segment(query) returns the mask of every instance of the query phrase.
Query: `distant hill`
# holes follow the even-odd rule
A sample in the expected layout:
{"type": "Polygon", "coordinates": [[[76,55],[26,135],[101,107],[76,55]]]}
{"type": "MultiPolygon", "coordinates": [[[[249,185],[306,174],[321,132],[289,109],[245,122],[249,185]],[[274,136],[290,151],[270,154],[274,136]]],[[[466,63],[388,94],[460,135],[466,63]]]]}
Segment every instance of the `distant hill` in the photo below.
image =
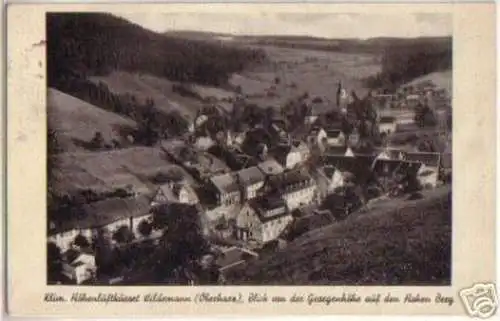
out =
{"type": "Polygon", "coordinates": [[[266,284],[271,285],[439,285],[449,285],[451,280],[451,209],[449,188],[442,188],[435,191],[433,195],[426,199],[411,201],[398,207],[393,205],[389,208],[383,207],[351,217],[345,221],[311,231],[293,241],[283,250],[251,262],[228,275],[229,284],[248,285],[266,284]]]}
{"type": "Polygon", "coordinates": [[[265,59],[264,53],[259,50],[229,46],[167,36],[147,30],[124,19],[102,13],[48,13],[47,18],[47,39],[48,85],[56,87],[68,77],[81,77],[103,75],[115,70],[148,73],[173,80],[195,82],[203,84],[217,85],[224,84],[231,73],[240,71],[248,65],[265,59]]]}

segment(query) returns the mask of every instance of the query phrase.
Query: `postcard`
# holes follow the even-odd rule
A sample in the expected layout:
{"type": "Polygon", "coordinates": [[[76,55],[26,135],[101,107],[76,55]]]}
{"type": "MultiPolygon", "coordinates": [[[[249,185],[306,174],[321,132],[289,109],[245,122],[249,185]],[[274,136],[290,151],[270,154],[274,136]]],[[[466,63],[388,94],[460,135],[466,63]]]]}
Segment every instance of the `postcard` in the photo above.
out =
{"type": "Polygon", "coordinates": [[[193,4],[15,4],[8,6],[7,171],[8,313],[14,316],[64,316],[77,317],[189,315],[342,315],[350,314],[453,315],[487,318],[497,314],[498,303],[495,273],[495,4],[193,4]]]}

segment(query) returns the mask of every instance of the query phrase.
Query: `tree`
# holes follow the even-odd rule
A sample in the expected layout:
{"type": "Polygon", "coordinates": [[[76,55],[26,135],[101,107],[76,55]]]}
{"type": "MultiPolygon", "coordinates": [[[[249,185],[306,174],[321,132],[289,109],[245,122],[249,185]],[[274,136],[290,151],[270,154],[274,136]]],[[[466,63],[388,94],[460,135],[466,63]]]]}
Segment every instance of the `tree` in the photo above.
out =
{"type": "Polygon", "coordinates": [[[202,234],[200,217],[196,207],[185,204],[172,204],[170,205],[161,205],[154,210],[155,217],[161,218],[160,220],[163,224],[164,232],[160,240],[159,254],[159,264],[157,264],[157,271],[160,275],[165,273],[165,269],[171,271],[180,266],[187,266],[209,251],[209,245],[202,234]]]}
{"type": "Polygon", "coordinates": [[[128,243],[132,241],[134,239],[134,235],[126,225],[121,225],[115,232],[112,237],[117,243],[122,244],[128,243]]]}
{"type": "Polygon", "coordinates": [[[141,235],[145,237],[147,237],[151,235],[153,228],[152,224],[145,220],[143,220],[139,223],[138,227],[138,230],[141,235]]]}
{"type": "Polygon", "coordinates": [[[56,244],[52,242],[48,242],[47,247],[47,279],[48,283],[56,283],[61,280],[62,272],[62,257],[60,248],[56,244]]]}
{"type": "Polygon", "coordinates": [[[87,248],[90,246],[90,242],[87,239],[87,238],[80,234],[76,236],[73,242],[74,245],[79,247],[82,248],[87,248]]]}

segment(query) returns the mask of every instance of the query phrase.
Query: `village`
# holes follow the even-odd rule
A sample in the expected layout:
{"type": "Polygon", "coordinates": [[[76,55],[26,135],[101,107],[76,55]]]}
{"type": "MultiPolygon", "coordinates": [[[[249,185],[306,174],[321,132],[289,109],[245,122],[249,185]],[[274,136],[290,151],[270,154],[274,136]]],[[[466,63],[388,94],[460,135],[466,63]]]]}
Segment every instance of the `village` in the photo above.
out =
{"type": "MultiPolygon", "coordinates": [[[[306,233],[314,233],[315,229],[344,220],[354,213],[370,214],[370,207],[379,202],[405,201],[425,197],[425,193],[451,184],[451,100],[447,92],[428,82],[399,87],[394,93],[384,90],[368,92],[362,99],[338,83],[336,102],[301,94],[293,102],[298,108],[284,108],[263,118],[243,123],[237,116],[229,117],[221,104],[228,101],[214,98],[208,101],[206,109],[200,110],[186,133],[160,142],[159,147],[167,161],[180,167],[187,174],[174,177],[160,177],[154,190],[130,190],[121,195],[84,204],[83,214],[71,220],[49,222],[49,259],[58,258],[49,264],[62,265],[63,284],[127,284],[127,274],[122,270],[111,272],[118,262],[104,262],[98,258],[99,240],[104,237],[111,239],[112,247],[120,249],[134,247],[135,251],[142,251],[143,247],[154,248],[166,232],[165,216],[176,214],[178,220],[184,219],[179,213],[195,213],[201,224],[201,233],[211,247],[197,259],[202,266],[215,267],[217,276],[204,283],[223,284],[225,273],[249,261],[285,248],[287,243],[306,233]],[[219,126],[225,114],[231,126],[219,126]],[[296,117],[298,109],[302,120],[291,122],[290,118],[296,117]]],[[[200,276],[183,274],[187,284],[203,284],[200,276]]]]}

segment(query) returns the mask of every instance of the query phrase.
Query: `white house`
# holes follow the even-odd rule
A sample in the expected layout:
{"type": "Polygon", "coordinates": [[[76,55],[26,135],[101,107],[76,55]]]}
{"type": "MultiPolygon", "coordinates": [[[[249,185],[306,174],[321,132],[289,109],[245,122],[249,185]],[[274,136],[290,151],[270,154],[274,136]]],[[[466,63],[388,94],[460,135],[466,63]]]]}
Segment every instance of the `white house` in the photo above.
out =
{"type": "Polygon", "coordinates": [[[326,132],[326,143],[331,146],[344,146],[346,143],[346,138],[342,130],[338,129],[328,129],[324,132],[326,132]]]}
{"type": "Polygon", "coordinates": [[[236,176],[231,173],[228,173],[219,175],[210,178],[210,181],[214,189],[217,200],[218,205],[229,206],[240,203],[241,199],[241,195],[239,187],[236,176]]]}
{"type": "Polygon", "coordinates": [[[245,204],[242,208],[238,215],[236,222],[237,227],[236,232],[237,238],[246,241],[256,241],[260,243],[266,243],[276,239],[293,220],[293,218],[283,201],[278,199],[274,200],[267,198],[259,198],[245,204]]]}
{"type": "Polygon", "coordinates": [[[308,174],[300,170],[294,170],[292,171],[284,172],[280,178],[280,185],[279,189],[281,193],[281,197],[285,200],[289,210],[292,210],[307,205],[311,204],[316,200],[317,194],[317,184],[308,174]]]}
{"type": "Polygon", "coordinates": [[[313,146],[316,145],[323,145],[324,140],[328,137],[327,136],[326,132],[323,128],[316,126],[310,130],[310,131],[308,135],[307,141],[309,145],[313,146]]]}
{"type": "Polygon", "coordinates": [[[48,236],[48,241],[54,242],[62,251],[70,249],[76,236],[83,235],[90,243],[100,229],[105,229],[113,234],[120,227],[125,226],[133,231],[137,225],[141,220],[150,216],[150,201],[149,197],[144,195],[139,197],[129,198],[113,198],[83,205],[81,209],[83,215],[75,215],[74,219],[50,224],[48,236]]]}
{"type": "Polygon", "coordinates": [[[80,253],[78,257],[74,261],[63,264],[63,274],[67,277],[72,280],[77,284],[81,284],[86,281],[91,280],[95,277],[96,269],[95,256],[91,254],[85,253],[80,253]]]}
{"type": "Polygon", "coordinates": [[[390,134],[395,132],[397,124],[395,118],[390,116],[385,116],[380,118],[378,124],[378,128],[380,133],[390,134]]]}
{"type": "Polygon", "coordinates": [[[262,172],[258,167],[254,166],[240,170],[237,174],[238,181],[242,189],[242,194],[243,198],[247,200],[252,199],[256,197],[258,192],[264,185],[265,176],[262,172]]]}

